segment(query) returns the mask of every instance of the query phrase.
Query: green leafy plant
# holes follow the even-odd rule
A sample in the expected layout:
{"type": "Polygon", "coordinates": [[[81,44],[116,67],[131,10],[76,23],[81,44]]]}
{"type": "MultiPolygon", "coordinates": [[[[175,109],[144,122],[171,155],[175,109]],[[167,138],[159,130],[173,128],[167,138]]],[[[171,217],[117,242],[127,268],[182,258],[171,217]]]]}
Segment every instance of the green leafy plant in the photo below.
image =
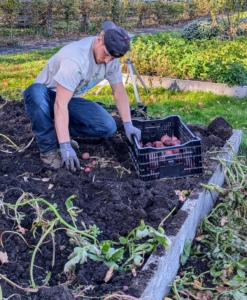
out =
{"type": "Polygon", "coordinates": [[[83,264],[89,258],[93,260],[104,262],[109,267],[113,267],[115,270],[122,271],[132,270],[138,267],[143,263],[145,254],[153,252],[160,242],[167,250],[170,246],[170,241],[165,234],[164,230],[161,227],[156,230],[150,226],[145,224],[143,220],[142,220],[140,225],[132,230],[127,237],[120,237],[119,242],[107,241],[98,241],[97,245],[93,245],[85,238],[80,236],[76,233],[69,231],[66,232],[70,237],[70,243],[75,246],[73,253],[69,256],[69,260],[64,267],[64,271],[68,272],[78,263],[83,264]],[[139,241],[145,239],[141,244],[139,241]]]}
{"type": "MultiPolygon", "coordinates": [[[[78,263],[83,264],[89,259],[103,262],[108,266],[120,271],[134,270],[142,264],[146,253],[150,253],[156,249],[160,242],[167,250],[170,246],[170,242],[161,226],[156,230],[142,221],[140,225],[131,231],[127,237],[120,237],[119,242],[107,241],[100,241],[96,238],[101,232],[95,224],[86,228],[85,224],[81,224],[85,227],[83,231],[78,229],[76,223],[76,208],[73,204],[74,195],[68,198],[65,202],[70,217],[74,226],[72,226],[65,221],[63,219],[58,212],[56,206],[41,198],[33,199],[28,199],[28,195],[24,193],[18,200],[15,205],[8,203],[2,203],[7,207],[14,210],[19,223],[20,217],[18,212],[18,208],[25,205],[32,205],[36,210],[37,216],[33,223],[32,230],[34,232],[38,226],[42,228],[42,234],[32,253],[30,268],[30,276],[32,287],[36,287],[33,275],[33,271],[36,254],[48,235],[51,235],[53,241],[56,230],[56,226],[59,222],[67,228],[67,234],[69,237],[69,241],[75,248],[69,257],[69,261],[64,265],[64,272],[68,273],[75,268],[78,263]],[[54,219],[47,221],[43,217],[48,210],[54,213],[54,219]],[[45,210],[40,208],[38,204],[44,204],[48,207],[45,210]]],[[[44,281],[47,285],[51,276],[48,273],[44,281]]],[[[52,266],[55,260],[53,256],[52,266]]]]}
{"type": "Polygon", "coordinates": [[[185,264],[187,260],[190,256],[191,248],[191,242],[188,238],[187,240],[186,238],[183,250],[183,253],[181,254],[180,261],[181,265],[185,265],[185,264]]]}
{"type": "Polygon", "coordinates": [[[173,293],[177,298],[181,300],[184,295],[191,296],[198,296],[198,290],[207,292],[211,299],[221,299],[221,297],[228,297],[235,300],[246,299],[247,289],[247,273],[246,275],[247,261],[246,255],[247,250],[247,246],[245,233],[247,229],[247,224],[246,220],[247,214],[247,207],[246,203],[247,191],[247,185],[246,180],[247,174],[246,157],[242,156],[236,157],[234,154],[230,160],[222,159],[219,155],[216,159],[221,165],[224,170],[225,178],[225,186],[220,188],[217,184],[202,185],[208,192],[213,191],[220,194],[220,201],[214,208],[208,216],[205,216],[197,231],[199,235],[196,240],[196,249],[190,248],[189,244],[185,244],[184,251],[186,258],[193,253],[193,257],[201,261],[202,259],[207,261],[208,270],[197,276],[192,268],[188,272],[189,266],[182,269],[184,270],[173,282],[173,293]],[[210,278],[210,288],[202,278],[207,274],[210,278]]]}
{"type": "Polygon", "coordinates": [[[247,85],[247,70],[243,65],[241,62],[233,62],[225,63],[227,62],[222,62],[222,60],[217,60],[215,61],[207,64],[208,68],[208,72],[210,75],[211,79],[215,82],[219,82],[227,84],[229,86],[237,85],[239,86],[243,86],[247,85]]]}

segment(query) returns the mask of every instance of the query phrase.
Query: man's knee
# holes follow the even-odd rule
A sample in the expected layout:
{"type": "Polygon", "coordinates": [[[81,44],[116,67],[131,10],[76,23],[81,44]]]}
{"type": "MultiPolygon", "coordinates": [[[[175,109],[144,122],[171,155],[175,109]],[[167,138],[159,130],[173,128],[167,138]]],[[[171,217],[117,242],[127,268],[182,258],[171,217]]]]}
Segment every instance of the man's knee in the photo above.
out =
{"type": "Polygon", "coordinates": [[[31,85],[23,92],[24,97],[24,101],[27,106],[30,102],[34,105],[34,104],[39,105],[41,102],[43,98],[43,96],[47,89],[46,88],[43,84],[37,83],[35,83],[31,85]]]}
{"type": "Polygon", "coordinates": [[[105,132],[104,137],[109,137],[113,135],[116,131],[117,129],[115,120],[111,117],[106,120],[105,121],[105,132]]]}

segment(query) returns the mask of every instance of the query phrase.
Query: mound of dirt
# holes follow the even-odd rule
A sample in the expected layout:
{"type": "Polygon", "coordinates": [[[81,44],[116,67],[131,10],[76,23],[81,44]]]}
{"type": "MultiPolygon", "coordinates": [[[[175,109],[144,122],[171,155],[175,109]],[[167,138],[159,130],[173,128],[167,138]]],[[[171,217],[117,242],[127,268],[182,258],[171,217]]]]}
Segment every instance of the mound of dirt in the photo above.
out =
{"type": "MultiPolygon", "coordinates": [[[[221,117],[217,128],[217,120],[211,125],[207,127],[188,124],[189,129],[202,138],[203,164],[203,173],[199,176],[176,179],[165,179],[146,182],[139,180],[128,154],[126,141],[121,120],[115,117],[118,129],[115,135],[106,139],[76,139],[79,144],[78,157],[84,152],[88,152],[91,156],[90,160],[85,161],[80,159],[82,168],[91,167],[91,172],[86,174],[83,170],[72,173],[63,168],[53,171],[44,168],[39,158],[39,152],[22,102],[9,102],[0,109],[0,178],[0,232],[2,239],[0,253],[7,253],[7,262],[0,258],[0,277],[3,296],[6,298],[14,294],[20,295],[22,300],[29,299],[43,300],[48,299],[72,299],[81,294],[90,297],[102,297],[118,291],[137,297],[141,296],[142,290],[135,284],[142,266],[136,270],[135,283],[132,271],[122,272],[115,271],[108,281],[104,280],[110,269],[102,262],[89,259],[83,264],[78,264],[68,273],[64,273],[64,267],[74,248],[66,232],[64,223],[55,223],[53,234],[48,234],[38,247],[32,267],[33,281],[37,287],[47,286],[35,292],[28,293],[24,289],[30,287],[30,272],[31,260],[35,246],[39,243],[41,236],[49,230],[51,223],[56,217],[53,211],[42,201],[37,204],[32,203],[19,207],[15,210],[11,209],[11,204],[15,204],[34,198],[41,198],[56,206],[58,212],[62,219],[71,226],[77,225],[78,230],[91,229],[96,225],[100,233],[97,239],[118,242],[120,236],[126,237],[133,229],[140,225],[141,220],[156,229],[164,218],[173,210],[169,218],[164,222],[163,227],[167,235],[173,235],[178,231],[186,217],[180,210],[184,202],[180,200],[175,190],[191,191],[201,183],[207,183],[214,169],[214,164],[210,163],[208,150],[219,150],[231,135],[232,127],[227,131],[221,117]],[[74,223],[68,212],[65,201],[72,196],[71,200],[76,212],[74,223]],[[11,281],[22,288],[22,290],[9,282],[11,281]],[[96,161],[96,166],[91,162],[96,161]]],[[[19,299],[16,295],[11,299],[19,299]]],[[[149,257],[145,255],[144,262],[149,257]]]]}

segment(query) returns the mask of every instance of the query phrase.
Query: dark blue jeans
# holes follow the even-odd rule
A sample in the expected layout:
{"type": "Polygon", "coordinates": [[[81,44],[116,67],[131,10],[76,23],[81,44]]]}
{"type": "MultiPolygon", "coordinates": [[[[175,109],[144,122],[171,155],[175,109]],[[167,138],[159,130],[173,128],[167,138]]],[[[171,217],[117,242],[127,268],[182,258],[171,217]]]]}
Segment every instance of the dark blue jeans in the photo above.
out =
{"type": "MultiPolygon", "coordinates": [[[[40,151],[43,154],[58,150],[57,149],[57,139],[55,135],[54,118],[54,105],[56,94],[55,92],[47,88],[42,84],[34,83],[25,90],[24,95],[24,102],[26,110],[31,122],[33,132],[36,136],[37,143],[40,151]]],[[[68,104],[69,118],[69,132],[72,137],[103,137],[105,138],[113,135],[116,130],[116,123],[110,114],[98,104],[92,101],[81,98],[72,98],[68,104]]]]}

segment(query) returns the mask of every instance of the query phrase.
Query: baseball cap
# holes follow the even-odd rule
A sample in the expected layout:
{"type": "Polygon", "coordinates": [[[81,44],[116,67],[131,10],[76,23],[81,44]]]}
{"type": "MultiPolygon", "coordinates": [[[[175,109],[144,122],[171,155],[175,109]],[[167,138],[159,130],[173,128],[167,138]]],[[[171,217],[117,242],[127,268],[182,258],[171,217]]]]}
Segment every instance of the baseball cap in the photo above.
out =
{"type": "Polygon", "coordinates": [[[117,27],[112,21],[107,21],[103,23],[102,27],[104,31],[104,43],[106,47],[106,48],[110,55],[116,58],[118,58],[124,55],[130,48],[130,38],[126,31],[121,27],[117,27]]]}

